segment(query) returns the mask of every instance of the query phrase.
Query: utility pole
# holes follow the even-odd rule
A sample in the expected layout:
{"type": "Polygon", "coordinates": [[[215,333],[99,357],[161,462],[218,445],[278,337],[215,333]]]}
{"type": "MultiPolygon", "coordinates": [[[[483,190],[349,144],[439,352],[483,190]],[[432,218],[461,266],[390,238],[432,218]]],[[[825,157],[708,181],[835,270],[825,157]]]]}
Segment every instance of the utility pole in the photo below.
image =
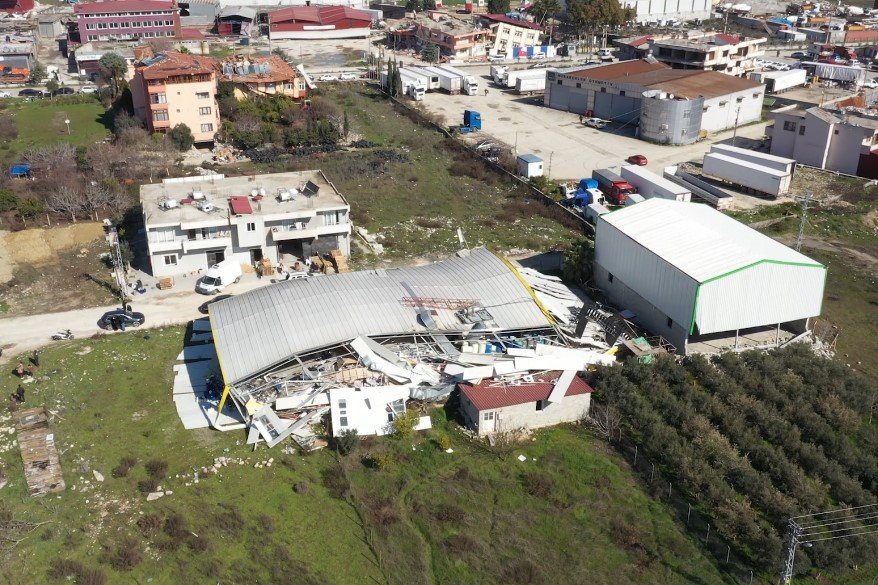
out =
{"type": "Polygon", "coordinates": [[[801,249],[809,204],[813,194],[813,191],[808,191],[805,197],[796,198],[801,201],[802,209],[800,223],[797,235],[795,249],[797,252],[801,249]]]}
{"type": "Polygon", "coordinates": [[[739,118],[741,106],[737,106],[735,122],[733,130],[733,142],[732,147],[736,146],[736,139],[737,129],[739,121],[739,118]]]}
{"type": "Polygon", "coordinates": [[[107,239],[110,250],[110,256],[113,266],[114,276],[119,292],[120,300],[123,307],[126,305],[127,297],[127,282],[124,263],[121,254],[117,229],[114,225],[108,226],[108,234],[107,239]]]}
{"type": "Polygon", "coordinates": [[[802,527],[792,519],[789,522],[789,539],[787,544],[785,564],[783,572],[781,576],[781,585],[790,585],[793,574],[796,550],[800,542],[802,531],[802,527]]]}

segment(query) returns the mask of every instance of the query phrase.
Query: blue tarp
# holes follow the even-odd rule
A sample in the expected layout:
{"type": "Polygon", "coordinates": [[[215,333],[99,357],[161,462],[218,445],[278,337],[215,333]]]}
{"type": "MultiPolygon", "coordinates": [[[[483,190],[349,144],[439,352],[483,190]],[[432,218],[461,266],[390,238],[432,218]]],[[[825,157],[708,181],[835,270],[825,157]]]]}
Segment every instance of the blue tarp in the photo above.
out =
{"type": "Polygon", "coordinates": [[[25,176],[29,174],[31,169],[31,164],[18,164],[10,167],[9,172],[11,177],[20,177],[25,176]]]}

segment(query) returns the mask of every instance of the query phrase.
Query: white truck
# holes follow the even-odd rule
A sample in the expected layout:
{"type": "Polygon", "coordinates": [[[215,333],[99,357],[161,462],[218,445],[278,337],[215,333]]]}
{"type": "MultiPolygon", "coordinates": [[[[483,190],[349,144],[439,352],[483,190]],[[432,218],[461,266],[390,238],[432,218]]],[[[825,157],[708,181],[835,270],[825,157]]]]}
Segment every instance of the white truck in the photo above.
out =
{"type": "Polygon", "coordinates": [[[201,294],[217,294],[223,290],[230,284],[239,282],[242,275],[242,269],[240,263],[232,259],[227,259],[211,266],[202,277],[197,280],[195,290],[201,294]]]}
{"type": "Polygon", "coordinates": [[[766,86],[766,93],[771,94],[781,93],[795,87],[804,86],[807,80],[807,71],[804,69],[792,69],[788,71],[778,71],[754,72],[749,74],[749,79],[762,83],[766,86]]]}
{"type": "Polygon", "coordinates": [[[520,94],[544,93],[546,88],[546,74],[541,75],[543,76],[530,78],[519,78],[516,82],[515,89],[515,93],[520,94]]]}
{"type": "Polygon", "coordinates": [[[492,65],[490,68],[490,75],[494,83],[499,86],[505,87],[505,82],[504,82],[506,74],[510,68],[508,66],[500,65],[492,65]]]}
{"type": "Polygon", "coordinates": [[[461,76],[438,68],[438,67],[429,66],[423,68],[424,70],[437,78],[441,89],[451,94],[455,95],[461,93],[463,84],[463,80],[461,76]]]}
{"type": "Polygon", "coordinates": [[[416,67],[400,67],[400,73],[405,72],[410,75],[421,77],[424,81],[426,85],[426,91],[440,89],[440,81],[438,75],[428,71],[424,68],[416,67]]]}
{"type": "Polygon", "coordinates": [[[796,160],[778,156],[723,144],[713,144],[708,152],[721,154],[767,167],[783,173],[792,175],[795,169],[796,160]]]}
{"type": "MultiPolygon", "coordinates": [[[[400,72],[400,79],[402,83],[402,93],[407,96],[416,101],[422,101],[427,89],[427,82],[422,76],[416,75],[401,69],[400,72]]],[[[381,71],[381,83],[383,87],[387,87],[387,71],[381,71]]]]}
{"type": "Polygon", "coordinates": [[[529,69],[510,71],[506,72],[502,86],[509,88],[516,88],[518,80],[522,79],[526,80],[542,78],[545,81],[547,69],[542,68],[540,69],[529,69]]]}
{"type": "Polygon", "coordinates": [[[632,185],[644,199],[659,198],[687,202],[691,202],[691,192],[684,188],[638,165],[626,165],[621,167],[621,176],[632,185]]]}
{"type": "Polygon", "coordinates": [[[734,185],[742,186],[754,191],[776,197],[786,195],[789,191],[791,179],[790,174],[748,161],[731,157],[717,152],[704,155],[702,170],[704,174],[723,180],[734,185]]]}
{"type": "Polygon", "coordinates": [[[451,75],[458,75],[461,79],[461,92],[471,96],[477,95],[479,90],[479,84],[477,79],[472,75],[466,72],[447,65],[442,65],[437,68],[451,75]]]}

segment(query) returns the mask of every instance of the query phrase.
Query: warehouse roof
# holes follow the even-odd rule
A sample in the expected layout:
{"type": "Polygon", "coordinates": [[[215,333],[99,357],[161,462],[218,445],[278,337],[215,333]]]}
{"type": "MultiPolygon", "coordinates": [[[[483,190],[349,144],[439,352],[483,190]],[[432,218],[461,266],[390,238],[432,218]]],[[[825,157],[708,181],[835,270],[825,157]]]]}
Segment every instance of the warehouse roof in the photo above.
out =
{"type": "MultiPolygon", "coordinates": [[[[502,380],[489,379],[481,381],[477,384],[465,383],[459,384],[459,389],[470,401],[477,411],[490,410],[510,406],[535,402],[548,399],[558,379],[561,375],[561,371],[554,371],[534,376],[534,382],[526,382],[518,380],[514,383],[508,383],[502,380]]],[[[575,376],[564,396],[571,396],[592,393],[593,389],[579,376],[575,376]]]]}
{"type": "Polygon", "coordinates": [[[636,59],[599,66],[592,66],[568,73],[569,76],[598,80],[616,80],[620,78],[645,72],[666,69],[670,69],[670,67],[653,59],[636,59]]]}
{"type": "Polygon", "coordinates": [[[417,333],[466,332],[474,327],[456,317],[454,309],[434,308],[437,299],[474,300],[486,309],[496,327],[502,330],[548,327],[550,323],[529,291],[510,266],[485,248],[478,248],[456,257],[427,266],[355,272],[285,281],[226,299],[210,305],[211,327],[226,383],[239,382],[306,352],[351,341],[359,336],[377,336],[417,333]],[[421,309],[406,300],[418,297],[433,299],[427,308],[434,324],[430,330],[422,323],[421,309]]]}
{"type": "Polygon", "coordinates": [[[731,272],[764,262],[791,264],[823,268],[821,264],[730,217],[706,205],[653,198],[599,217],[598,230],[605,223],[614,227],[642,246],[660,257],[699,283],[703,283],[731,272]]]}
{"type": "Polygon", "coordinates": [[[308,22],[323,25],[331,25],[347,19],[358,21],[372,21],[371,14],[365,11],[343,6],[290,6],[269,12],[269,21],[273,23],[288,22],[308,22]]]}

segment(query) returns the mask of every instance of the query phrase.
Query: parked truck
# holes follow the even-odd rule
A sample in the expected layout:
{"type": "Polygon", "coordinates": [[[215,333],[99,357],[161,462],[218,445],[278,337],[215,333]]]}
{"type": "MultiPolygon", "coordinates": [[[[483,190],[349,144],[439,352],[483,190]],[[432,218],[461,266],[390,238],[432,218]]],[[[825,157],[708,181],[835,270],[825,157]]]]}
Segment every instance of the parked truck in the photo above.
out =
{"type": "Polygon", "coordinates": [[[530,78],[518,78],[516,82],[515,89],[515,94],[525,94],[530,95],[536,93],[545,93],[546,85],[546,76],[544,72],[542,76],[530,78]]]}
{"type": "Polygon", "coordinates": [[[766,93],[771,94],[781,93],[795,87],[799,87],[805,85],[807,78],[807,71],[804,69],[792,69],[788,71],[753,72],[749,74],[749,78],[753,81],[763,83],[766,87],[766,93]]]}
{"type": "Polygon", "coordinates": [[[594,203],[588,205],[585,210],[585,218],[589,223],[596,224],[597,222],[597,218],[602,215],[610,212],[610,209],[603,204],[599,203],[594,203]]]}
{"type": "MultiPolygon", "coordinates": [[[[427,89],[427,83],[423,76],[417,75],[408,71],[400,69],[400,79],[402,83],[402,93],[414,100],[419,101],[423,100],[425,94],[427,89]]],[[[387,87],[387,71],[381,71],[381,80],[382,86],[387,87]]]]}
{"type": "Polygon", "coordinates": [[[411,75],[418,76],[425,80],[427,91],[439,89],[441,88],[439,76],[432,72],[427,70],[427,68],[415,67],[400,67],[400,73],[405,72],[411,75]]]}
{"type": "Polygon", "coordinates": [[[587,207],[592,204],[597,204],[606,205],[606,199],[604,194],[598,187],[598,182],[588,177],[580,180],[575,189],[567,185],[561,186],[561,191],[565,198],[560,204],[574,209],[584,214],[587,207]]]}
{"type": "Polygon", "coordinates": [[[704,174],[717,178],[732,184],[744,187],[753,191],[775,197],[786,195],[789,191],[791,175],[774,169],[751,162],[731,157],[727,155],[718,153],[709,153],[704,156],[702,170],[704,174]]]}
{"type": "Polygon", "coordinates": [[[713,144],[709,152],[721,154],[767,167],[786,174],[792,175],[795,169],[796,160],[778,156],[723,144],[713,144]]]}
{"type": "Polygon", "coordinates": [[[495,84],[502,87],[505,86],[505,77],[510,67],[503,65],[492,65],[490,68],[490,75],[492,79],[495,84]]]}
{"type": "Polygon", "coordinates": [[[639,195],[646,199],[657,198],[687,202],[691,201],[691,192],[684,188],[638,165],[626,165],[621,168],[621,176],[635,187],[639,195]]]}
{"type": "Polygon", "coordinates": [[[436,68],[439,71],[445,72],[446,75],[457,76],[460,80],[460,87],[459,91],[471,96],[477,95],[479,88],[478,80],[472,75],[468,73],[447,65],[442,65],[436,68]]]}
{"type": "Polygon", "coordinates": [[[512,88],[516,88],[518,81],[522,80],[541,79],[545,81],[547,69],[527,69],[511,71],[506,72],[503,78],[503,87],[512,88]]]}
{"type": "Polygon", "coordinates": [[[634,186],[624,179],[617,173],[609,169],[595,169],[592,173],[592,178],[598,182],[599,188],[606,196],[609,202],[616,205],[624,205],[627,196],[636,192],[634,186]]]}

